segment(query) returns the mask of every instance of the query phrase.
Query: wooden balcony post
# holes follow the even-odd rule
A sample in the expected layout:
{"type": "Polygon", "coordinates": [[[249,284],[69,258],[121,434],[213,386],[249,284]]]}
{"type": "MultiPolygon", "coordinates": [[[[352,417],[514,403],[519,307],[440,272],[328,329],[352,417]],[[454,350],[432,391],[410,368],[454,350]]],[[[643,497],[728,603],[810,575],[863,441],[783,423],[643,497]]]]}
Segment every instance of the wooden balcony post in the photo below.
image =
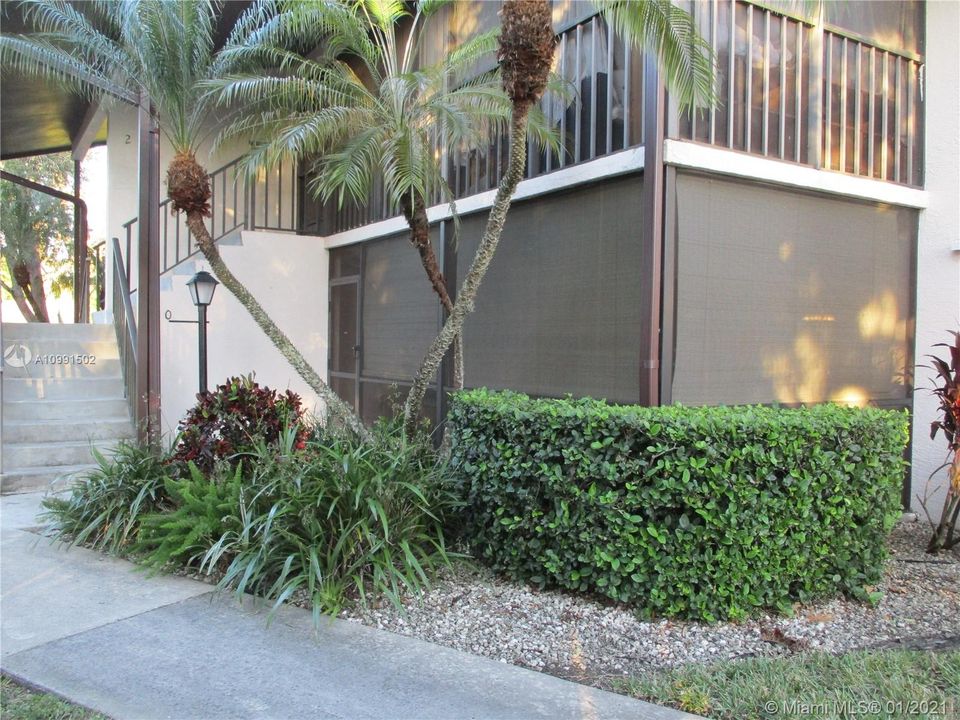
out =
{"type": "Polygon", "coordinates": [[[159,282],[160,278],[159,191],[159,130],[155,111],[146,95],[141,95],[138,107],[138,175],[139,189],[137,317],[137,369],[136,388],[137,396],[135,420],[140,443],[153,443],[160,438],[160,299],[159,282]]]}
{"type": "Polygon", "coordinates": [[[665,132],[665,88],[656,61],[648,55],[644,63],[644,103],[643,111],[644,133],[644,166],[642,196],[641,264],[639,276],[642,289],[642,304],[647,310],[641,322],[641,345],[639,402],[643,405],[657,405],[660,401],[660,326],[662,269],[664,175],[663,152],[665,132]]]}

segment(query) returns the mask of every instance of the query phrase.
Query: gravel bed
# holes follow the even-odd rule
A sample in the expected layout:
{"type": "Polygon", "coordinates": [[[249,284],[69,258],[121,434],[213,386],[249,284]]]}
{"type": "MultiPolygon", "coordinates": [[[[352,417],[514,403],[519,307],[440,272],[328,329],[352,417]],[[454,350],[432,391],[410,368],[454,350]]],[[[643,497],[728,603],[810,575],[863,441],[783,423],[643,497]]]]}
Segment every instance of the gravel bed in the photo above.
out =
{"type": "Polygon", "coordinates": [[[640,621],[626,608],[567,593],[539,590],[499,578],[486,570],[460,566],[448,571],[420,598],[406,600],[403,613],[388,604],[367,608],[351,608],[340,615],[345,619],[557,675],[605,685],[605,680],[693,663],[705,663],[755,656],[782,656],[810,650],[837,652],[869,647],[939,648],[960,646],[960,558],[955,554],[928,555],[923,552],[930,533],[927,523],[903,521],[894,529],[889,542],[891,554],[880,589],[884,596],[874,608],[848,599],[797,608],[795,617],[764,615],[743,622],[708,624],[668,620],[640,621]]]}

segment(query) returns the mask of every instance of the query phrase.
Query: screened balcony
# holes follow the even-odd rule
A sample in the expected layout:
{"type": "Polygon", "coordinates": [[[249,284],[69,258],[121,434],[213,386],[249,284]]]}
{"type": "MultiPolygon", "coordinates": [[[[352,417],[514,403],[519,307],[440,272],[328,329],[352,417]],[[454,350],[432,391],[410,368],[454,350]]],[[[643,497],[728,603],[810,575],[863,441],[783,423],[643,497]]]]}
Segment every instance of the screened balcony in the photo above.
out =
{"type": "MultiPolygon", "coordinates": [[[[717,59],[717,105],[681,113],[670,109],[666,136],[802,165],[916,187],[923,183],[923,5],[912,1],[810,3],[799,0],[773,0],[764,3],[741,0],[682,0],[681,6],[692,14],[717,59]]],[[[643,144],[644,56],[625,43],[603,18],[582,5],[567,24],[559,26],[555,70],[569,88],[566,96],[548,92],[540,104],[545,116],[562,138],[561,152],[549,152],[530,146],[525,177],[532,178],[643,144]]],[[[503,133],[492,133],[484,146],[438,149],[448,185],[458,199],[496,188],[507,162],[507,140],[503,133]]],[[[321,208],[307,198],[304,218],[323,234],[339,232],[398,215],[378,183],[368,204],[321,208]]],[[[432,204],[441,203],[439,192],[433,193],[432,204]]]]}
{"type": "Polygon", "coordinates": [[[820,11],[816,4],[789,1],[754,3],[737,0],[687,0],[681,5],[694,15],[701,34],[709,43],[717,58],[719,105],[681,114],[670,136],[808,166],[917,187],[923,184],[923,5],[918,2],[826,2],[820,11]]]}

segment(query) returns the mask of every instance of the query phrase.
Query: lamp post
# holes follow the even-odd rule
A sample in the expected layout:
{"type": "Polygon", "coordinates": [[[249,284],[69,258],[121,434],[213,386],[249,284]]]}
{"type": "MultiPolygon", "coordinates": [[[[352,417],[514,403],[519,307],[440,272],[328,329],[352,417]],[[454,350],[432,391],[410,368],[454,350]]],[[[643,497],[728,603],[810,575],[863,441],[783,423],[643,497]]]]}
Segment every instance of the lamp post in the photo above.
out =
{"type": "Polygon", "coordinates": [[[199,343],[199,391],[204,394],[207,390],[207,325],[206,315],[207,307],[211,302],[216,287],[219,283],[212,275],[205,271],[198,271],[187,283],[193,303],[198,309],[199,343]]]}

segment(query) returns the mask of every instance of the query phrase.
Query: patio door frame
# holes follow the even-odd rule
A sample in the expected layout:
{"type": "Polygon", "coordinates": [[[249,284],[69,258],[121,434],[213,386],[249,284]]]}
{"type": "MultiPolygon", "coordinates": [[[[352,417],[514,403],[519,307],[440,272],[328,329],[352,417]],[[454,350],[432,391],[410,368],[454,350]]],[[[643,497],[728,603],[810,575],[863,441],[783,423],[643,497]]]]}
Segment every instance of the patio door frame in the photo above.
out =
{"type": "Polygon", "coordinates": [[[353,398],[340,398],[352,403],[354,411],[359,415],[361,411],[360,404],[360,370],[362,366],[362,282],[366,252],[361,252],[360,273],[329,280],[328,300],[330,337],[328,360],[328,374],[332,382],[334,378],[353,381],[353,398]],[[334,294],[337,288],[345,288],[353,286],[355,297],[354,338],[353,352],[354,360],[351,372],[341,369],[334,370],[335,359],[339,357],[342,332],[336,334],[333,328],[338,327],[337,322],[344,320],[343,316],[334,318],[335,307],[334,294]]]}

